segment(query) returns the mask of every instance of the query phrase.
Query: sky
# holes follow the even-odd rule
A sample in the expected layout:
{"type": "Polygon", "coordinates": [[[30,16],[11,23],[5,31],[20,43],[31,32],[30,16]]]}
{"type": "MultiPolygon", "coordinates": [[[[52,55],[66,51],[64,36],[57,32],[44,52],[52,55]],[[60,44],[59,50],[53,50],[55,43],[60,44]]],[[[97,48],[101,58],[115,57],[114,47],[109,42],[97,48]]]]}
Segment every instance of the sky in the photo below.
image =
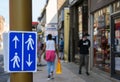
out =
{"type": "Polygon", "coordinates": [[[45,6],[46,0],[32,0],[32,21],[37,21],[37,20],[40,15],[43,8],[45,6]]]}
{"type": "MultiPolygon", "coordinates": [[[[46,2],[46,0],[32,0],[32,21],[37,21],[38,17],[39,17],[44,6],[46,2]]],[[[9,1],[11,0],[2,0],[2,2],[0,4],[0,15],[2,15],[5,19],[6,24],[10,25],[9,24],[9,1]]]]}
{"type": "Polygon", "coordinates": [[[2,0],[2,2],[0,4],[0,15],[2,15],[4,17],[7,24],[9,23],[9,0],[2,0]]]}

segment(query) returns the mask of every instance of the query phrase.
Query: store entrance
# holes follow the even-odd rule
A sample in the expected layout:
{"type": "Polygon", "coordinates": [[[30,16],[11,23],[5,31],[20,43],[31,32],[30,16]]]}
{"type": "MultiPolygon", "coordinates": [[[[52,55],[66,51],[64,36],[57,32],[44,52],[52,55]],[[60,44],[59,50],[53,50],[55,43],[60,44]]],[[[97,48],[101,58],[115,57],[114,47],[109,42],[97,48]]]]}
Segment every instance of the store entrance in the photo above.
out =
{"type": "Polygon", "coordinates": [[[115,77],[116,78],[120,79],[120,13],[118,13],[111,16],[111,76],[115,77]]]}

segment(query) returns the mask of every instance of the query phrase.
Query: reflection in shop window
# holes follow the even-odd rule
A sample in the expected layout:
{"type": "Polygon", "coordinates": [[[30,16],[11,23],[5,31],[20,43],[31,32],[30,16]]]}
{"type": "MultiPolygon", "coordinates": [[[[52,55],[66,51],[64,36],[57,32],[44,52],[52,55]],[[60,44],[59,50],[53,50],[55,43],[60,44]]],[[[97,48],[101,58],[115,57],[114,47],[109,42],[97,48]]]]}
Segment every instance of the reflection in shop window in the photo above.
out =
{"type": "Polygon", "coordinates": [[[120,1],[118,1],[114,3],[113,6],[113,12],[115,12],[120,11],[120,1]]]}
{"type": "Polygon", "coordinates": [[[94,66],[100,69],[105,71],[110,72],[110,23],[109,19],[110,15],[110,8],[108,7],[106,7],[94,13],[94,66]]]}
{"type": "Polygon", "coordinates": [[[115,50],[116,52],[120,52],[120,18],[116,18],[118,19],[115,19],[115,47],[116,45],[115,50]]]}

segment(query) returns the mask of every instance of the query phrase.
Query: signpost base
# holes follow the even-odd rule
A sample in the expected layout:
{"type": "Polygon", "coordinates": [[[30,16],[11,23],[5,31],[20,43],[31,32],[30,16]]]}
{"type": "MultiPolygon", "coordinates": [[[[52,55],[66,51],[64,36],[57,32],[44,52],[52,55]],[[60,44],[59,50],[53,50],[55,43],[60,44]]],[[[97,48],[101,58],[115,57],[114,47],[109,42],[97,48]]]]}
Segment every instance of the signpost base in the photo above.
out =
{"type": "Polygon", "coordinates": [[[11,73],[10,75],[11,79],[10,77],[10,82],[32,82],[33,80],[34,79],[29,77],[33,77],[33,74],[31,73],[11,73]]]}

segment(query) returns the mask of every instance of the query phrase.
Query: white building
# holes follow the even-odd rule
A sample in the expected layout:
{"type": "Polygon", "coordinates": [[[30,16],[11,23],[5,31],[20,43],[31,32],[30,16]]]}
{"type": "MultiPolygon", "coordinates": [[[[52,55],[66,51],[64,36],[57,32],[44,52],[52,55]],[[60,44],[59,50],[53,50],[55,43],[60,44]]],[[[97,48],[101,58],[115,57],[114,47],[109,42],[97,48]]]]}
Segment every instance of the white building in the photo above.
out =
{"type": "Polygon", "coordinates": [[[58,19],[57,6],[57,0],[49,0],[48,3],[48,5],[46,7],[46,22],[45,26],[46,30],[45,31],[45,36],[47,40],[47,35],[50,34],[54,35],[53,36],[53,40],[54,38],[57,43],[58,39],[58,33],[57,29],[58,19]],[[55,30],[50,30],[53,29],[55,30]]]}

